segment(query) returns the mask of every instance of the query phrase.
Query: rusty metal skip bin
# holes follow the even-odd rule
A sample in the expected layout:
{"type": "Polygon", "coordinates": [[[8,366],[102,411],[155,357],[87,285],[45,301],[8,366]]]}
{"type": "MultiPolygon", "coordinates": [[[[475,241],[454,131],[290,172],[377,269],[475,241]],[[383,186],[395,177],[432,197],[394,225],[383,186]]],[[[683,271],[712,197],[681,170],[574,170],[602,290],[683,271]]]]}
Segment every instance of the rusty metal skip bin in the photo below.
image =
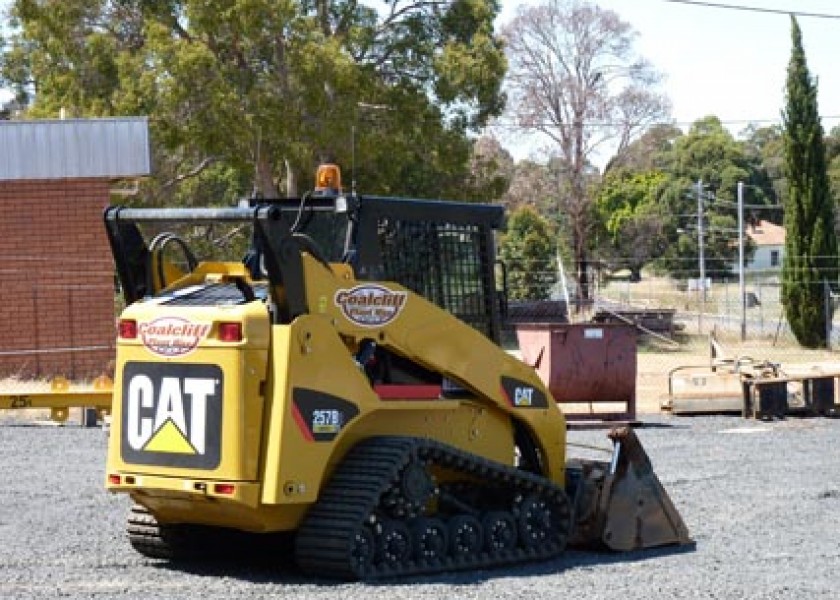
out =
{"type": "Polygon", "coordinates": [[[634,326],[621,324],[576,323],[572,324],[538,323],[517,324],[516,332],[523,360],[534,367],[569,421],[598,419],[606,421],[632,421],[636,418],[637,332],[634,326]],[[581,410],[582,405],[589,410],[581,410]]]}

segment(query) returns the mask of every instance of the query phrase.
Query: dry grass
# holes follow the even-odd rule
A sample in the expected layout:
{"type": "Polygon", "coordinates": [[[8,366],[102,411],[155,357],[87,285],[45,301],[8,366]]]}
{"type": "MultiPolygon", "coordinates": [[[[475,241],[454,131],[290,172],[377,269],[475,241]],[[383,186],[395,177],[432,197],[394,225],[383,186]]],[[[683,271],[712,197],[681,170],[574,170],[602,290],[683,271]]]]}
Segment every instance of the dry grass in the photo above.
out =
{"type": "Polygon", "coordinates": [[[747,310],[749,341],[740,342],[740,307],[737,283],[714,283],[707,293],[705,302],[701,304],[697,293],[680,290],[676,281],[665,277],[646,276],[639,283],[611,282],[599,289],[599,296],[612,301],[636,307],[677,309],[677,322],[683,326],[685,335],[680,335],[678,348],[641,339],[637,359],[637,404],[639,413],[655,413],[668,392],[668,374],[674,368],[685,365],[696,366],[709,366],[711,361],[710,347],[708,334],[698,334],[700,324],[697,312],[702,308],[705,313],[703,331],[707,332],[709,327],[716,327],[716,336],[726,350],[726,358],[750,357],[755,361],[769,361],[781,364],[787,371],[814,365],[836,369],[840,368],[840,353],[823,350],[808,350],[801,348],[784,328],[779,329],[781,310],[778,285],[772,281],[748,280],[746,290],[757,294],[761,301],[761,305],[747,310]],[[722,318],[721,314],[732,318],[722,318]]]}

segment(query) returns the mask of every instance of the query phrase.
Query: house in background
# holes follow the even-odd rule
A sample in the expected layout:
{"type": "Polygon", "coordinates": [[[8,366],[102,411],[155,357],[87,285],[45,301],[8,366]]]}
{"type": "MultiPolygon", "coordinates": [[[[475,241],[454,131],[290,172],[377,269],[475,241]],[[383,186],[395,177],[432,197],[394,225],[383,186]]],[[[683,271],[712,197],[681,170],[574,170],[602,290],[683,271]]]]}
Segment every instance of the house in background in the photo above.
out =
{"type": "Polygon", "coordinates": [[[785,228],[765,220],[761,220],[756,224],[746,226],[746,234],[755,246],[755,251],[752,257],[745,265],[745,275],[759,275],[763,273],[769,276],[776,276],[781,270],[784,252],[785,240],[785,228]]]}

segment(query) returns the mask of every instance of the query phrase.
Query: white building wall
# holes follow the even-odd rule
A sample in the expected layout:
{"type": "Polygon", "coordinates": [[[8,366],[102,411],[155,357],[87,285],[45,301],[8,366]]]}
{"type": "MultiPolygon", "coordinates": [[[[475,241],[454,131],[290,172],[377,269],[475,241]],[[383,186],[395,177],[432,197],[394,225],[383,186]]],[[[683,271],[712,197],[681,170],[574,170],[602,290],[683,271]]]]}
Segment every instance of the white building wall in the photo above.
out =
{"type": "Polygon", "coordinates": [[[752,258],[745,266],[745,272],[776,270],[780,270],[782,262],[784,246],[780,245],[766,245],[757,247],[752,258]],[[778,257],[777,264],[773,264],[772,258],[773,252],[776,252],[778,257]]]}

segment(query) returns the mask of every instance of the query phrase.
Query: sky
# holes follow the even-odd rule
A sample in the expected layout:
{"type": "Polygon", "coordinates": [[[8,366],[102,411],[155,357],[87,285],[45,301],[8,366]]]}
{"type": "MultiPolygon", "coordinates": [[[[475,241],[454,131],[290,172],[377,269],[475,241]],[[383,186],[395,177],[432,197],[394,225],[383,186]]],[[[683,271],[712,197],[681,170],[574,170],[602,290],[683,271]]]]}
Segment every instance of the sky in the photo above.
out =
{"type": "MultiPolygon", "coordinates": [[[[780,113],[784,104],[784,86],[791,45],[789,16],[698,6],[658,0],[596,0],[599,6],[616,12],[638,32],[635,46],[639,54],[648,59],[666,78],[662,89],[671,100],[673,120],[682,127],[708,115],[716,115],[737,136],[751,121],[763,126],[780,122],[780,113]]],[[[726,4],[786,11],[837,14],[837,19],[798,17],[810,73],[818,80],[818,103],[826,131],[840,124],[840,69],[836,58],[840,55],[840,3],[836,0],[715,0],[711,4],[726,4]]],[[[502,139],[505,146],[519,159],[530,155],[540,143],[532,141],[502,139]]],[[[518,7],[529,3],[505,0],[498,24],[506,23],[514,16],[518,7]]]]}
{"type": "MultiPolygon", "coordinates": [[[[636,49],[666,76],[662,91],[671,99],[673,121],[682,126],[708,115],[718,116],[736,136],[751,122],[764,125],[778,122],[784,101],[783,90],[790,51],[790,20],[786,14],[769,14],[700,6],[657,0],[595,0],[600,7],[615,11],[637,31],[636,49]]],[[[810,71],[818,80],[818,100],[825,130],[840,125],[840,73],[836,59],[840,50],[840,2],[836,0],[718,0],[710,4],[730,4],[768,9],[838,15],[837,19],[798,17],[810,71]]],[[[502,139],[505,144],[517,158],[525,158],[540,146],[539,141],[523,139],[502,139]]],[[[502,12],[497,23],[504,24],[514,16],[518,7],[527,4],[530,0],[502,0],[502,12]]],[[[0,91],[0,101],[8,100],[8,93],[0,91]]],[[[11,0],[0,0],[1,12],[11,0]]]]}

